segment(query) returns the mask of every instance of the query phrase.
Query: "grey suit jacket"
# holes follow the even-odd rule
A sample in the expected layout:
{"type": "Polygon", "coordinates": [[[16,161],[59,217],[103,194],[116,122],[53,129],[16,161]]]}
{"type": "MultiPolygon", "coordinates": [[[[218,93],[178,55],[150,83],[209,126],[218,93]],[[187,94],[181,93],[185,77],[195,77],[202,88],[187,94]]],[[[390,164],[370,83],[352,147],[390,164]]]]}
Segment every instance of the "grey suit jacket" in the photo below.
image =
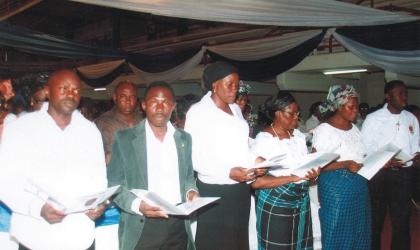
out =
{"type": "MultiPolygon", "coordinates": [[[[141,235],[145,221],[145,217],[134,213],[131,209],[131,205],[136,196],[129,191],[132,189],[148,189],[147,160],[146,135],[145,128],[146,119],[136,126],[128,129],[117,131],[114,136],[111,159],[107,169],[108,181],[108,186],[121,185],[113,199],[116,204],[123,210],[120,217],[119,228],[119,249],[126,250],[130,250],[134,248],[141,235]]],[[[186,192],[191,189],[197,190],[194,181],[191,154],[191,148],[192,144],[190,135],[182,130],[176,129],[174,136],[178,155],[179,177],[182,201],[186,202],[186,192]]],[[[185,226],[189,237],[189,249],[195,249],[192,238],[190,225],[190,221],[186,220],[185,226]]]]}

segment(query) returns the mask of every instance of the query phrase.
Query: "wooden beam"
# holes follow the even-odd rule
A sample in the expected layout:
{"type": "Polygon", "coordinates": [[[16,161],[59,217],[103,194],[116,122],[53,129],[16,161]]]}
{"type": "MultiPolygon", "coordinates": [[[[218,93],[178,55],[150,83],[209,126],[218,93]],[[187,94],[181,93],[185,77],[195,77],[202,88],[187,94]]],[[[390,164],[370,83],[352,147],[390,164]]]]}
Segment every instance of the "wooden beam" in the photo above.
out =
{"type": "Polygon", "coordinates": [[[28,0],[24,1],[8,1],[8,4],[4,5],[4,7],[0,9],[0,21],[3,21],[10,17],[23,11],[41,2],[43,0],[28,0]]]}

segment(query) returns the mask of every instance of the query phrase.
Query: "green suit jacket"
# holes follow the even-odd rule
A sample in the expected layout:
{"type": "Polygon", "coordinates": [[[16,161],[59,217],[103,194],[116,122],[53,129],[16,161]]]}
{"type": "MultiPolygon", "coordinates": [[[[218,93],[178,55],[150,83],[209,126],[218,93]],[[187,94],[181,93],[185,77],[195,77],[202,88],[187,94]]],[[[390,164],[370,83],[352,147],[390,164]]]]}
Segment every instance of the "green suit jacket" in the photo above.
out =
{"type": "MultiPolygon", "coordinates": [[[[146,119],[134,127],[128,129],[117,131],[114,136],[111,159],[107,169],[108,181],[108,186],[122,185],[117,191],[113,198],[114,202],[123,210],[120,217],[119,226],[119,249],[124,250],[133,250],[141,235],[146,217],[134,213],[131,209],[132,202],[137,197],[129,191],[133,189],[148,189],[147,158],[145,123],[146,119]]],[[[178,155],[179,176],[180,186],[180,193],[183,202],[186,202],[186,192],[191,189],[197,190],[194,181],[191,154],[191,136],[182,130],[176,129],[174,137],[178,155]]],[[[195,249],[190,226],[190,220],[185,220],[185,226],[189,237],[188,248],[195,249]]]]}

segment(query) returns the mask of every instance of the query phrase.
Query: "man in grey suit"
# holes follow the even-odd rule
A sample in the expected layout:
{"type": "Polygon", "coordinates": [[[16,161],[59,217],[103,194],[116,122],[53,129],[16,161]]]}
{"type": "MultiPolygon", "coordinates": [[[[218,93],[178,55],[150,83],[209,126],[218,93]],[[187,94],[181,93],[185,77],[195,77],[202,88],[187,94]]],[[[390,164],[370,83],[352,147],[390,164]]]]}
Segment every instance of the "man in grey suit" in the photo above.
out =
{"type": "Polygon", "coordinates": [[[160,212],[163,208],[150,205],[136,197],[130,190],[135,189],[143,189],[152,191],[173,204],[190,201],[199,196],[194,182],[191,155],[191,136],[187,133],[173,127],[169,121],[171,114],[175,107],[174,93],[170,85],[165,82],[154,82],[148,86],[145,92],[142,106],[146,113],[147,118],[135,127],[115,132],[111,160],[108,166],[108,174],[109,186],[122,185],[113,199],[118,206],[123,210],[120,217],[119,230],[119,241],[120,249],[195,249],[191,233],[189,217],[169,216],[160,212]]]}

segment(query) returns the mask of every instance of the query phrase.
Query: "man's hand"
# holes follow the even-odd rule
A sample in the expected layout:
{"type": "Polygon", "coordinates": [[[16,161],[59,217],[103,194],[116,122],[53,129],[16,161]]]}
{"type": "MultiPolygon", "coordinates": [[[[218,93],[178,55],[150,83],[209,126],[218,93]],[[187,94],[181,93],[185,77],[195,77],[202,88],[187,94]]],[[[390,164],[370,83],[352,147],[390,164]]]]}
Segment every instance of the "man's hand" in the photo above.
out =
{"type": "Polygon", "coordinates": [[[200,197],[198,193],[194,190],[190,190],[187,194],[187,201],[190,202],[191,202],[196,198],[200,197]]]}
{"type": "Polygon", "coordinates": [[[353,173],[357,173],[363,165],[362,163],[356,163],[355,161],[349,160],[347,161],[343,161],[344,167],[345,168],[350,172],[353,173]]]}
{"type": "Polygon", "coordinates": [[[86,210],[85,213],[91,220],[95,220],[102,216],[106,208],[104,204],[100,204],[97,208],[93,209],[86,210]]]}
{"type": "Polygon", "coordinates": [[[252,169],[248,170],[245,168],[239,167],[235,167],[230,170],[229,178],[239,182],[244,182],[251,181],[257,178],[258,173],[258,169],[252,169]]]}
{"type": "Polygon", "coordinates": [[[393,158],[392,160],[391,158],[391,167],[398,168],[405,166],[406,166],[406,163],[401,160],[402,159],[397,158],[393,158]]]}
{"type": "Polygon", "coordinates": [[[46,203],[45,203],[42,208],[41,211],[41,217],[42,217],[48,222],[51,224],[58,223],[62,221],[63,219],[67,214],[62,211],[54,209],[50,204],[46,203]]]}
{"type": "Polygon", "coordinates": [[[140,205],[139,210],[145,217],[150,218],[168,218],[168,215],[158,211],[162,211],[162,208],[160,207],[152,206],[143,201],[141,201],[140,205]]]}
{"type": "Polygon", "coordinates": [[[416,153],[415,157],[413,157],[412,161],[414,166],[420,167],[420,153],[416,153]]]}

